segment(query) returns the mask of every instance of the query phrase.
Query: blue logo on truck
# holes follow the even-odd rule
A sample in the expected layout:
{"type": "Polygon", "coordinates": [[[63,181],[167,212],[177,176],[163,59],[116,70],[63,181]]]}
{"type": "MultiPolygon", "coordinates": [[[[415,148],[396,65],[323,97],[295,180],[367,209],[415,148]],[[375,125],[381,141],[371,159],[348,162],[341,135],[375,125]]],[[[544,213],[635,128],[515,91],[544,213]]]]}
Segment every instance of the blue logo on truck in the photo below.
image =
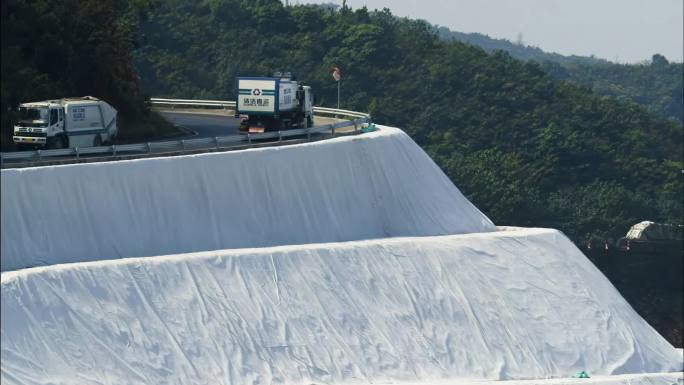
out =
{"type": "Polygon", "coordinates": [[[76,121],[80,121],[85,120],[85,108],[83,107],[74,107],[72,111],[73,111],[73,120],[76,121]]]}

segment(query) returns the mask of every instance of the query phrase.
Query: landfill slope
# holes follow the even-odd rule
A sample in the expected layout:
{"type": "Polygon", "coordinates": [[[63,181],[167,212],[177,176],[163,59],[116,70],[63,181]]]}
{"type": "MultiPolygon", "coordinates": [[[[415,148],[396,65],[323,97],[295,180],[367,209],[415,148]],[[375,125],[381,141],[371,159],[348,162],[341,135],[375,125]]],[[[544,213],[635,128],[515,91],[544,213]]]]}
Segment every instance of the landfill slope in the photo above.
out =
{"type": "Polygon", "coordinates": [[[593,376],[681,371],[681,355],[636,313],[608,281],[564,235],[552,229],[511,229],[503,231],[475,234],[371,240],[337,243],[221,251],[59,265],[2,273],[2,382],[28,384],[162,383],[167,384],[363,384],[407,381],[427,384],[440,380],[486,379],[491,380],[567,378],[584,369],[593,376]]]}
{"type": "Polygon", "coordinates": [[[682,355],[639,316],[592,263],[558,230],[498,228],[463,196],[434,163],[402,130],[382,126],[378,132],[300,145],[175,157],[1,171],[0,380],[3,384],[306,384],[464,384],[472,381],[531,380],[537,385],[563,383],[580,370],[592,374],[591,384],[664,384],[681,379],[682,355]]]}
{"type": "Polygon", "coordinates": [[[408,136],[399,129],[383,127],[378,132],[297,145],[185,156],[19,169],[1,170],[0,264],[2,271],[51,264],[170,254],[219,249],[345,241],[402,236],[442,235],[494,231],[490,220],[468,201],[439,168],[408,136]]]}

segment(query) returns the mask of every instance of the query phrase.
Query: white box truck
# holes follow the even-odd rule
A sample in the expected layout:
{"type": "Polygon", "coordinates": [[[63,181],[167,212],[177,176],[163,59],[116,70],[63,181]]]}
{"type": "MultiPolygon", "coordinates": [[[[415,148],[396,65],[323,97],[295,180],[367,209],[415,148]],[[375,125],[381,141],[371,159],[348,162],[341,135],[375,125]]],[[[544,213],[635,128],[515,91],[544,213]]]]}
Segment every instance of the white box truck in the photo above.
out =
{"type": "Polygon", "coordinates": [[[13,141],[20,146],[42,147],[49,148],[83,147],[98,146],[112,141],[118,133],[117,118],[117,111],[107,103],[94,97],[87,96],[75,98],[68,98],[36,102],[24,103],[19,106],[19,121],[15,124],[13,134],[13,141]]]}
{"type": "Polygon", "coordinates": [[[273,77],[237,77],[238,91],[236,117],[247,116],[241,121],[240,132],[257,132],[274,131],[309,127],[313,126],[313,95],[311,87],[301,85],[288,73],[275,73],[273,77]]]}

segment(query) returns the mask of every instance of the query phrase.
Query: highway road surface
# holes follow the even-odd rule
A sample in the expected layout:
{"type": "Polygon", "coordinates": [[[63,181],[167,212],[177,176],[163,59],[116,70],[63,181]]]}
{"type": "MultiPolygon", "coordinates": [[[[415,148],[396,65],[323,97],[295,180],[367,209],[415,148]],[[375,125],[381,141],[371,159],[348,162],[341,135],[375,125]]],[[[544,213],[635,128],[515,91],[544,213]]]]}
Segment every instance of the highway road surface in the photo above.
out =
{"type": "Polygon", "coordinates": [[[179,112],[159,111],[160,115],[174,124],[190,130],[196,133],[188,136],[194,138],[214,137],[238,134],[240,119],[237,119],[230,115],[211,113],[195,113],[179,112]]]}
{"type": "MultiPolygon", "coordinates": [[[[233,117],[233,111],[225,110],[218,110],[202,112],[182,110],[171,111],[167,110],[156,111],[163,117],[172,123],[183,128],[187,134],[153,140],[150,143],[159,142],[177,141],[181,139],[187,139],[212,138],[239,134],[239,126],[241,119],[233,117]]],[[[55,156],[46,159],[20,158],[3,160],[3,168],[12,163],[13,167],[23,167],[53,164],[66,164],[71,162],[72,154],[55,156]]],[[[314,116],[314,126],[332,124],[342,120],[337,118],[314,116]]],[[[84,159],[93,158],[102,158],[101,154],[81,154],[80,158],[84,159]]],[[[311,133],[311,137],[323,138],[331,134],[327,132],[311,133]]],[[[355,130],[353,126],[338,129],[338,134],[355,130]]],[[[124,156],[127,152],[119,147],[118,154],[124,156]]]]}
{"type": "MultiPolygon", "coordinates": [[[[174,124],[185,128],[193,133],[184,138],[210,138],[238,134],[240,119],[236,118],[232,115],[233,111],[220,110],[203,112],[189,111],[174,111],[164,110],[157,113],[174,124]]],[[[340,121],[340,119],[316,116],[314,118],[314,125],[319,125],[335,123],[340,121]]],[[[175,139],[180,139],[184,137],[178,137],[175,139]]]]}

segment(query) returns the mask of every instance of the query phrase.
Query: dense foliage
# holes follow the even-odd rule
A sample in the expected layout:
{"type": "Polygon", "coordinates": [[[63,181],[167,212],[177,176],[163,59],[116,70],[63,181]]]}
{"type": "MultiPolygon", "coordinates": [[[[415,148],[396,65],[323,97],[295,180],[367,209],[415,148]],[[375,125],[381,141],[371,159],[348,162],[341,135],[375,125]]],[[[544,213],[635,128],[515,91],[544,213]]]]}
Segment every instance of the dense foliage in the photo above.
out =
{"type": "Polygon", "coordinates": [[[542,66],[553,78],[569,81],[592,89],[595,93],[637,103],[642,105],[652,112],[666,118],[672,118],[684,123],[684,63],[670,63],[664,56],[655,54],[650,63],[631,65],[608,63],[590,65],[584,64],[562,65],[551,62],[545,62],[542,66]]]}
{"type": "Polygon", "coordinates": [[[73,96],[93,95],[107,101],[118,109],[122,136],[131,135],[131,130],[140,129],[139,121],[147,116],[142,98],[139,94],[139,87],[137,74],[133,67],[131,54],[143,11],[148,7],[147,0],[122,1],[108,0],[101,1],[55,0],[3,0],[1,4],[1,49],[0,106],[3,150],[11,147],[11,131],[14,118],[13,110],[19,103],[73,96]]]}
{"type": "Polygon", "coordinates": [[[651,111],[665,118],[673,118],[684,123],[684,87],[683,83],[684,63],[669,63],[666,58],[659,54],[653,55],[651,62],[632,65],[614,63],[594,57],[568,56],[546,52],[537,47],[513,43],[505,39],[496,39],[477,33],[464,33],[452,31],[444,27],[434,27],[442,40],[449,41],[459,41],[477,46],[490,53],[499,50],[505,51],[515,58],[526,61],[530,60],[542,63],[542,68],[554,78],[571,82],[592,89],[595,93],[641,104],[651,111]]]}
{"type": "Polygon", "coordinates": [[[153,10],[144,25],[145,38],[135,57],[146,92],[169,97],[235,99],[234,78],[238,75],[268,75],[275,70],[291,70],[313,87],[319,104],[333,106],[336,102],[336,86],[328,71],[334,64],[343,67],[342,106],[371,112],[377,122],[403,127],[428,152],[469,198],[498,224],[559,227],[578,242],[593,237],[622,236],[631,224],[646,219],[680,223],[682,214],[682,125],[656,117],[637,105],[594,95],[589,89],[554,80],[535,62],[521,62],[500,51],[491,54],[467,44],[441,41],[430,25],[420,21],[395,18],[388,10],[371,12],[365,9],[334,11],[313,6],[283,7],[279,1],[208,0],[193,2],[170,0],[153,10]]]}

